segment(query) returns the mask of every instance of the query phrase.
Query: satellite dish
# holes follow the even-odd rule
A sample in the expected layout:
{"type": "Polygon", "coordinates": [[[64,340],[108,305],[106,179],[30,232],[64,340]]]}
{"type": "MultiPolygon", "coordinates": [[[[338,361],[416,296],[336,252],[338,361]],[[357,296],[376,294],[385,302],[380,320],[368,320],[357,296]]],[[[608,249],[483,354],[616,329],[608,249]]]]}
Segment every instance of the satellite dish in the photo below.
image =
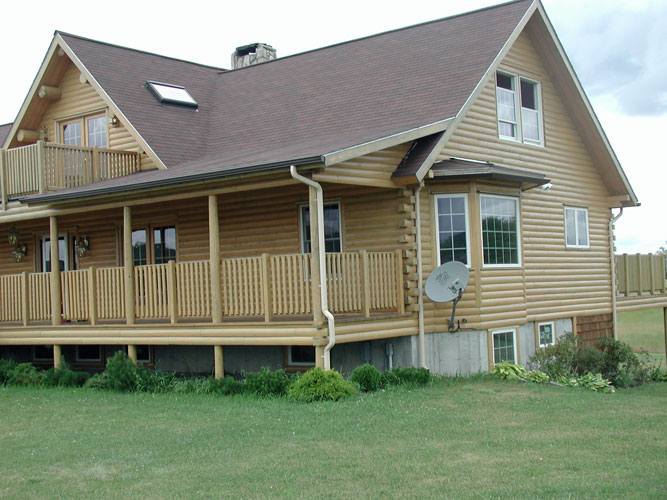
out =
{"type": "MultiPolygon", "coordinates": [[[[469,281],[469,272],[466,265],[457,261],[452,261],[441,265],[432,272],[427,279],[425,285],[425,292],[428,298],[435,302],[448,302],[453,301],[452,315],[449,321],[449,332],[454,333],[460,329],[460,321],[455,325],[455,317],[456,305],[461,298],[464,290],[469,281]]],[[[463,323],[467,322],[464,318],[463,323]]]]}
{"type": "Polygon", "coordinates": [[[425,285],[425,292],[428,298],[435,302],[448,302],[458,298],[469,282],[469,272],[466,265],[457,261],[452,261],[441,265],[432,272],[427,279],[425,285]]]}

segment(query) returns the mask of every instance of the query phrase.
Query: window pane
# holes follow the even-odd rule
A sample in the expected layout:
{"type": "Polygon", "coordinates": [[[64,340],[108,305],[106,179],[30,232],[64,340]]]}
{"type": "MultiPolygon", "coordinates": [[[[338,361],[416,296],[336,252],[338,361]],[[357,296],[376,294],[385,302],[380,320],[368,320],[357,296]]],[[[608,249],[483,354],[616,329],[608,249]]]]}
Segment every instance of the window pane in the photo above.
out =
{"type": "Polygon", "coordinates": [[[301,224],[302,232],[301,236],[302,238],[302,249],[303,253],[311,253],[310,238],[310,222],[309,207],[304,205],[301,209],[301,218],[302,226],[301,224]]]}
{"type": "Polygon", "coordinates": [[[543,324],[539,326],[539,339],[540,345],[549,345],[554,343],[553,330],[553,324],[543,324]]]}
{"type": "Polygon", "coordinates": [[[539,112],[529,109],[522,108],[522,114],[523,136],[525,140],[540,142],[539,129],[539,112]]]}
{"type": "Polygon", "coordinates": [[[493,333],[493,340],[494,363],[498,363],[505,361],[515,362],[514,355],[514,338],[513,332],[503,332],[499,333],[493,333]]]}
{"type": "Polygon", "coordinates": [[[82,145],[81,122],[73,122],[63,126],[63,143],[67,145],[80,146],[82,145]]]}
{"type": "Polygon", "coordinates": [[[481,197],[482,228],[484,264],[519,264],[518,260],[517,203],[515,199],[508,199],[489,197],[481,197]]]}
{"type": "Polygon", "coordinates": [[[505,74],[499,73],[497,73],[497,87],[498,87],[511,90],[513,89],[513,78],[510,76],[505,74]]]}
{"type": "Polygon", "coordinates": [[[534,83],[521,80],[521,104],[523,108],[527,108],[533,110],[537,110],[536,96],[535,92],[536,86],[534,83]]]}
{"type": "MultiPolygon", "coordinates": [[[[342,249],[340,231],[340,209],[338,203],[324,204],[324,226],[325,252],[336,253],[340,253],[342,249]]],[[[311,253],[311,247],[310,220],[309,206],[301,206],[302,228],[302,251],[305,253],[311,253]]]]}
{"type": "Polygon", "coordinates": [[[436,203],[436,207],[438,211],[438,237],[440,264],[455,260],[467,264],[467,234],[465,208],[465,198],[462,196],[439,196],[436,203]]]}
{"type": "Polygon", "coordinates": [[[77,361],[101,361],[101,349],[99,345],[81,345],[76,347],[76,357],[77,361]]]}
{"type": "Polygon", "coordinates": [[[577,227],[578,239],[577,244],[583,246],[588,246],[588,237],[587,216],[586,211],[582,210],[578,210],[576,214],[577,216],[577,227]]]}
{"type": "Polygon", "coordinates": [[[153,232],[154,244],[155,264],[161,264],[169,262],[171,260],[176,260],[176,247],[175,226],[169,226],[167,227],[155,228],[153,232]]]}
{"type": "Polygon", "coordinates": [[[143,228],[138,230],[133,230],[132,233],[133,261],[135,266],[147,264],[146,247],[146,232],[143,228]]]}
{"type": "Polygon", "coordinates": [[[315,348],[307,346],[290,346],[289,364],[315,364],[315,348]]]}
{"type": "Polygon", "coordinates": [[[106,148],[107,146],[106,121],[106,117],[102,116],[88,119],[87,118],[88,139],[88,146],[106,148]]]}

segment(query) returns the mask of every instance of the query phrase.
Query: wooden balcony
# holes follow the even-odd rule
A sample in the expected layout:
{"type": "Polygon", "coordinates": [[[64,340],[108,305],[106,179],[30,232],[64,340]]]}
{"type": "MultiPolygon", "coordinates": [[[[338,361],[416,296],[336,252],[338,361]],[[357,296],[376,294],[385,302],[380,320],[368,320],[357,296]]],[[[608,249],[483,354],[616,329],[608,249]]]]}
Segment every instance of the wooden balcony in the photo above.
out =
{"type": "Polygon", "coordinates": [[[624,254],[616,256],[616,262],[618,286],[618,295],[628,296],[635,295],[644,295],[663,294],[667,293],[667,277],[666,266],[667,260],[664,255],[644,254],[624,254]]]}
{"type": "Polygon", "coordinates": [[[140,155],[136,152],[88,147],[70,146],[39,141],[36,144],[0,151],[0,189],[3,205],[6,206],[7,200],[15,197],[77,187],[138,172],[140,168],[140,155]]]}
{"type": "MultiPolygon", "coordinates": [[[[221,261],[221,281],[215,285],[211,283],[210,261],[170,262],[166,264],[140,266],[134,267],[135,314],[138,323],[212,323],[212,286],[220,286],[224,320],[252,320],[267,323],[313,316],[310,276],[310,254],[272,255],[265,254],[256,257],[225,259],[221,261]]],[[[348,314],[367,318],[376,313],[403,313],[403,297],[402,258],[400,252],[362,252],[326,254],[326,267],[329,308],[334,314],[348,314]]],[[[62,315],[58,322],[64,327],[73,322],[96,324],[126,322],[125,297],[122,267],[106,268],[90,268],[83,270],[60,272],[62,315]]],[[[27,326],[52,322],[50,273],[23,273],[0,276],[0,326],[27,326]]]]}

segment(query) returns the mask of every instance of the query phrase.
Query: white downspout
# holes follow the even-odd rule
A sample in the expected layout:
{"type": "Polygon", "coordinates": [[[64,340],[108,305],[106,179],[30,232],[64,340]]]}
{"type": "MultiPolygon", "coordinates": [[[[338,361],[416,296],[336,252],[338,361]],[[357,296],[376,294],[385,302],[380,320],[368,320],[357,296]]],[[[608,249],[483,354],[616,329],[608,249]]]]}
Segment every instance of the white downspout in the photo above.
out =
{"type": "Polygon", "coordinates": [[[613,338],[617,341],[617,305],[616,297],[617,293],[616,280],[616,272],[615,253],[614,249],[615,245],[614,240],[613,227],[615,223],[623,214],[623,207],[620,207],[620,212],[615,216],[610,219],[609,226],[610,252],[611,276],[612,300],[612,322],[613,338]]]}
{"type": "Polygon", "coordinates": [[[423,180],[415,190],[416,220],[417,257],[418,292],[418,340],[419,362],[420,367],[427,368],[425,360],[424,316],[423,299],[422,266],[422,248],[420,206],[420,192],[424,185],[423,180]]]}
{"type": "MultiPolygon", "coordinates": [[[[321,185],[316,182],[297,173],[296,166],[290,165],[290,173],[292,178],[314,188],[317,194],[316,196],[318,227],[319,255],[321,308],[324,315],[327,319],[328,323],[329,343],[325,346],[323,355],[324,361],[324,370],[331,370],[330,353],[335,344],[335,324],[334,317],[328,309],[325,250],[324,236],[323,193],[321,185]]],[[[311,231],[311,238],[313,237],[311,231]]]]}

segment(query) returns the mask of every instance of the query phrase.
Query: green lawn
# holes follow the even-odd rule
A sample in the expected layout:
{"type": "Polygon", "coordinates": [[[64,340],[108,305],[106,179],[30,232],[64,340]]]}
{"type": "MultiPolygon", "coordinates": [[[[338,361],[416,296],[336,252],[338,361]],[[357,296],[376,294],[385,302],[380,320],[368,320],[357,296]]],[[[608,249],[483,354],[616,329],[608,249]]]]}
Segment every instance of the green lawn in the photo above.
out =
{"type": "Polygon", "coordinates": [[[642,349],[654,354],[661,354],[664,361],[665,346],[663,311],[661,307],[643,310],[618,313],[617,319],[618,323],[618,339],[632,346],[638,352],[642,349]]]}
{"type": "Polygon", "coordinates": [[[444,498],[667,499],[667,383],[655,384],[611,394],[600,394],[583,390],[483,379],[443,381],[422,389],[397,388],[336,403],[299,404],[283,399],[166,394],[126,394],[78,389],[33,389],[0,386],[0,498],[25,499],[94,499],[330,498],[351,499],[444,498]]]}

